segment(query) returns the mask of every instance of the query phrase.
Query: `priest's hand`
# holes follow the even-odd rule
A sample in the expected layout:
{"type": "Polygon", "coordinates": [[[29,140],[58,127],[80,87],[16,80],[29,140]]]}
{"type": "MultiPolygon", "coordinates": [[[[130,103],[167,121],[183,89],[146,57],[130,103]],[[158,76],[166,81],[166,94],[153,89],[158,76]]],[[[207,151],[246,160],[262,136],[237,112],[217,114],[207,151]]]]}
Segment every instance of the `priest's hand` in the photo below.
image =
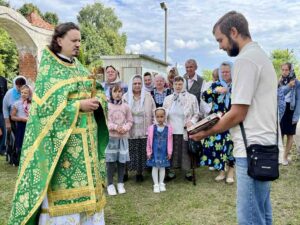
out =
{"type": "Polygon", "coordinates": [[[207,132],[208,131],[200,131],[192,135],[189,135],[189,138],[194,140],[195,141],[199,141],[207,137],[208,136],[209,136],[207,132]]]}
{"type": "Polygon", "coordinates": [[[88,99],[80,100],[80,110],[84,112],[91,112],[98,109],[99,107],[99,101],[95,98],[90,98],[92,99],[88,99]]]}

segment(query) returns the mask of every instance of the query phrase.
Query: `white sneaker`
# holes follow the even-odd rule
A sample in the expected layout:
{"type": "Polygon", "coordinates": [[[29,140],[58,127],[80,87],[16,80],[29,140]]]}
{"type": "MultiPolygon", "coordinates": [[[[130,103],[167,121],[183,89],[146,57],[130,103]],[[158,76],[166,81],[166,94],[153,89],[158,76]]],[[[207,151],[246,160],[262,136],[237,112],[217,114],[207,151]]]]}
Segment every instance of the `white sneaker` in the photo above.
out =
{"type": "Polygon", "coordinates": [[[154,184],[156,185],[153,185],[153,192],[156,193],[160,193],[160,188],[158,184],[154,184]]]}
{"type": "Polygon", "coordinates": [[[108,195],[112,196],[117,195],[117,193],[114,185],[112,184],[108,186],[107,189],[108,195]]]}
{"type": "Polygon", "coordinates": [[[159,185],[159,189],[161,193],[162,192],[166,191],[165,184],[164,183],[160,183],[159,185]]]}
{"type": "Polygon", "coordinates": [[[126,191],[124,187],[124,183],[118,183],[117,185],[117,189],[119,194],[123,194],[127,192],[126,191]]]}
{"type": "Polygon", "coordinates": [[[282,163],[283,166],[287,166],[289,163],[289,161],[287,160],[283,160],[282,163]]]}

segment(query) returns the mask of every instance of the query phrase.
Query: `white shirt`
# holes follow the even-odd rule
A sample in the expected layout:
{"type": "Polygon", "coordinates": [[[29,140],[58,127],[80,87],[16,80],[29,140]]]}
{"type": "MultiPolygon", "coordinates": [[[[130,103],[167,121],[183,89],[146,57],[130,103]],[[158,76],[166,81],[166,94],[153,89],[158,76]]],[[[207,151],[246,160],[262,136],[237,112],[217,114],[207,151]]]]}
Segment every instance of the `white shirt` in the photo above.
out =
{"type": "Polygon", "coordinates": [[[182,109],[182,105],[177,101],[173,101],[173,102],[168,114],[169,116],[169,122],[173,129],[173,134],[183,134],[184,132],[184,114],[184,110],[179,110],[177,109],[182,109]]]}
{"type": "Polygon", "coordinates": [[[207,90],[211,85],[214,82],[206,82],[204,79],[202,85],[201,89],[200,98],[201,99],[199,107],[200,115],[201,118],[204,118],[208,116],[211,111],[212,105],[213,104],[206,103],[203,99],[202,101],[202,96],[203,92],[207,90]]]}
{"type": "MultiPolygon", "coordinates": [[[[277,80],[275,71],[271,61],[266,54],[256,42],[250,42],[242,48],[234,64],[231,103],[232,105],[237,104],[249,105],[248,112],[244,121],[244,125],[247,139],[248,145],[255,144],[269,145],[276,144],[276,131],[277,109],[277,80]]],[[[246,157],[245,147],[239,125],[237,125],[230,130],[234,144],[234,149],[233,153],[235,157],[246,157]]]]}
{"type": "Polygon", "coordinates": [[[197,74],[195,73],[193,77],[194,78],[189,78],[189,75],[188,78],[188,90],[191,88],[195,80],[196,82],[197,80],[197,74]]]}
{"type": "MultiPolygon", "coordinates": [[[[208,116],[211,110],[211,105],[202,100],[202,93],[208,89],[210,85],[204,80],[203,80],[201,88],[200,97],[200,103],[199,108],[200,118],[204,118],[204,117],[208,116]]],[[[188,91],[191,88],[195,80],[196,82],[198,74],[196,72],[195,74],[191,79],[187,74],[188,80],[187,78],[188,86],[188,91]]]]}
{"type": "Polygon", "coordinates": [[[68,57],[60,53],[57,53],[58,57],[59,55],[60,57],[65,59],[69,61],[69,62],[73,62],[73,58],[68,57]]]}

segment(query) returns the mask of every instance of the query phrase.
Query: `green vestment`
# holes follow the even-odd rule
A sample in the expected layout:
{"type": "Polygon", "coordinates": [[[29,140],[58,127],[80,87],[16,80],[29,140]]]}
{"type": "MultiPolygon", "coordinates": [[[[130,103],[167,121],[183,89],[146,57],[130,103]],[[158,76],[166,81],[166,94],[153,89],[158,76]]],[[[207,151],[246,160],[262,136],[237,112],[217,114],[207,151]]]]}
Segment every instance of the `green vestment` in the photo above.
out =
{"type": "Polygon", "coordinates": [[[27,224],[35,224],[39,213],[48,213],[52,216],[57,216],[84,212],[91,214],[101,211],[106,203],[102,187],[105,180],[105,166],[104,153],[108,140],[108,131],[106,125],[107,101],[101,86],[89,76],[89,73],[76,58],[74,64],[69,64],[62,61],[47,48],[43,53],[33,96],[29,119],[27,123],[17,181],[9,223],[14,225],[27,224]],[[96,97],[102,106],[101,115],[97,115],[97,123],[93,112],[81,112],[79,100],[96,97]],[[40,210],[41,203],[47,195],[50,208],[40,210]]]}

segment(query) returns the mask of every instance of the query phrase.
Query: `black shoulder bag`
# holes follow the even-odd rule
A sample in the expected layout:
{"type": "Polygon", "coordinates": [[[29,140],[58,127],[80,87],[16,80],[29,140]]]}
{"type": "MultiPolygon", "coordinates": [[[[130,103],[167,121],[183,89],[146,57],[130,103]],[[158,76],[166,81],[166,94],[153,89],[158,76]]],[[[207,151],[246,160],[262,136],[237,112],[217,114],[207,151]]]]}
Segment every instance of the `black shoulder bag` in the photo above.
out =
{"type": "Polygon", "coordinates": [[[275,180],[279,178],[279,165],[278,160],[279,156],[278,139],[278,118],[277,121],[277,130],[276,145],[267,145],[253,144],[249,146],[247,144],[246,133],[242,122],[241,121],[240,126],[247,154],[248,170],[247,172],[249,176],[256,180],[263,181],[271,181],[275,180]]]}

